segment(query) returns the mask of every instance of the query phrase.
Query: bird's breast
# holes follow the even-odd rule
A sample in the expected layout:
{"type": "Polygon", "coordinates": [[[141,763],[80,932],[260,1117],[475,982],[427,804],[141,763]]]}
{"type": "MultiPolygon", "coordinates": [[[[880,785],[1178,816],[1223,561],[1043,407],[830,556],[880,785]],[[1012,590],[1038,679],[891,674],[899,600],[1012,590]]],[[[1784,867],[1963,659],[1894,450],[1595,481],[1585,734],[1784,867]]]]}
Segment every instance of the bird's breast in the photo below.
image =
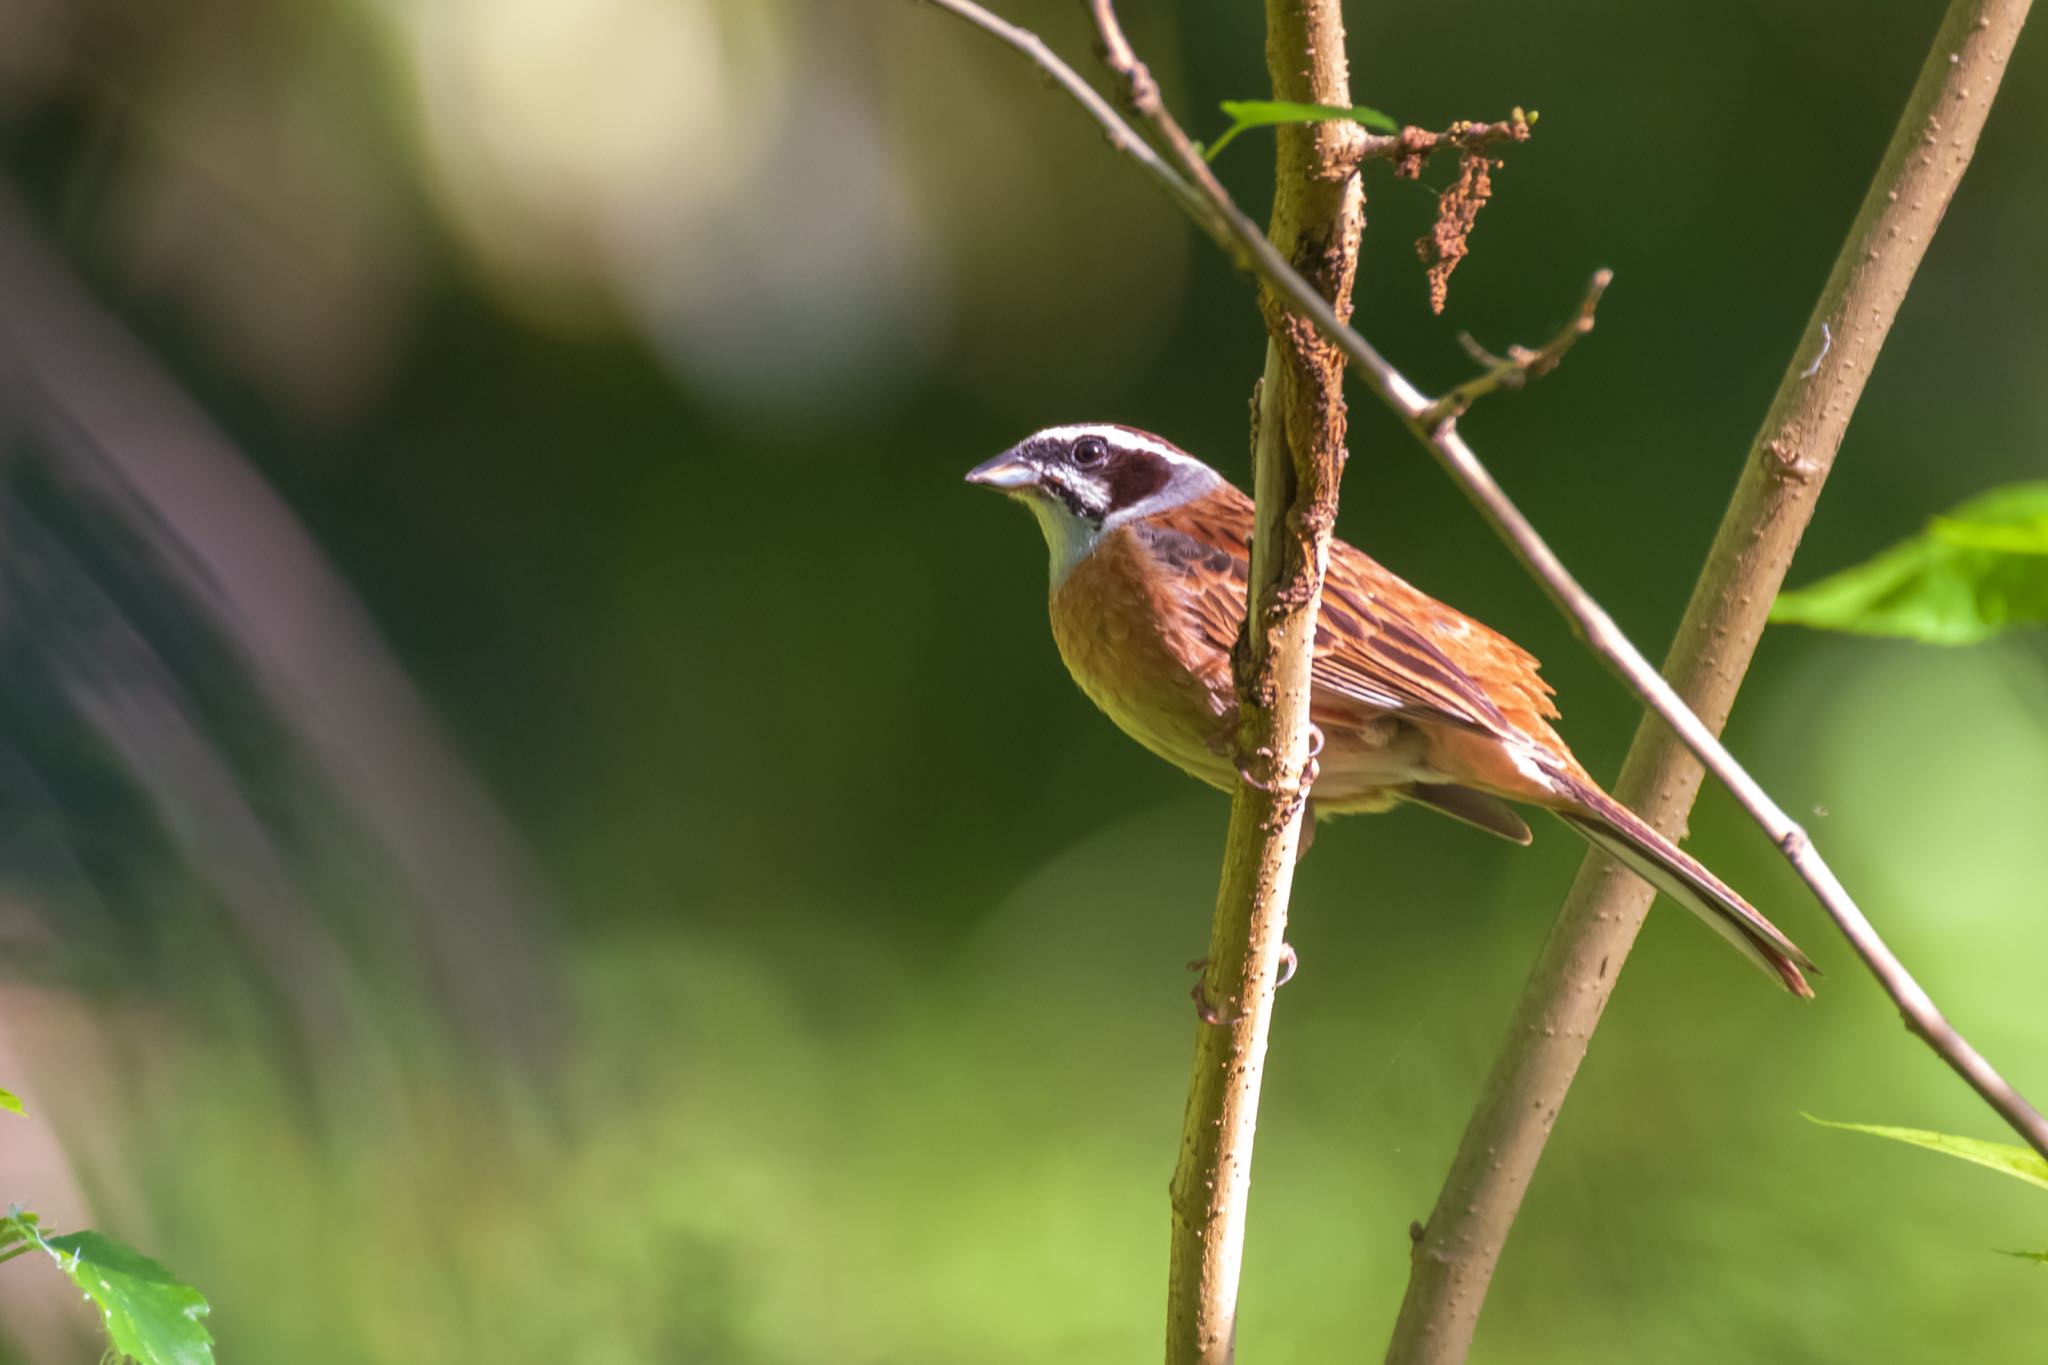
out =
{"type": "Polygon", "coordinates": [[[1235,771],[1226,756],[1234,704],[1227,656],[1191,636],[1184,624],[1173,581],[1162,574],[1128,532],[1121,529],[1110,532],[1052,588],[1050,603],[1051,627],[1062,658],[1081,690],[1126,733],[1153,752],[1212,785],[1228,788],[1235,771]]]}

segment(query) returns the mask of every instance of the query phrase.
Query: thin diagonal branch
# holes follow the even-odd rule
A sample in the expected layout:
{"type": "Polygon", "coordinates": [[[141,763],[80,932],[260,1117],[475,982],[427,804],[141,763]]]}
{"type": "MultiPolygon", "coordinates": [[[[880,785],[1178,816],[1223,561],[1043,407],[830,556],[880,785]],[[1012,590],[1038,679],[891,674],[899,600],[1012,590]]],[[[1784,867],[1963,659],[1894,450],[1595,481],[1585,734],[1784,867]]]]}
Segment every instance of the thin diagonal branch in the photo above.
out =
{"type": "Polygon", "coordinates": [[[972,0],[913,0],[946,10],[1008,46],[1034,63],[1049,80],[1075,100],[1096,123],[1110,148],[1130,158],[1170,195],[1183,210],[1215,235],[1221,225],[1210,225],[1215,216],[1215,203],[1174,170],[1173,166],[1127,123],[1096,89],[1069,66],[1033,31],[1014,25],[972,0]]]}
{"type": "MultiPolygon", "coordinates": [[[[1597,656],[1652,708],[1738,801],[1778,847],[1901,1011],[1909,1026],[2032,1148],[2048,1158],[2048,1121],[1962,1037],[1888,948],[1803,830],[1743,768],[1569,572],[1472,451],[1451,420],[1431,423],[1433,403],[1331,309],[1220,190],[1200,192],[1201,205],[1190,204],[1189,195],[1206,177],[1169,143],[1173,166],[1158,156],[1138,161],[1212,237],[1342,351],[1367,387],[1406,424],[1544,589],[1597,656]]],[[[990,31],[987,12],[968,0],[926,0],[990,31]]],[[[2024,17],[2025,4],[1971,6],[2000,12],[2013,30],[2024,17]]],[[[1042,66],[1050,62],[1078,81],[1041,43],[1035,51],[1005,38],[1042,66]]],[[[1111,109],[1083,101],[1103,126],[1127,128],[1111,109]]],[[[1952,154],[1940,129],[1927,133],[1944,156],[1952,154]]],[[[1971,98],[1987,98],[1981,87],[1971,98]]]]}
{"type": "MultiPolygon", "coordinates": [[[[1965,2],[1952,5],[1743,468],[1741,477],[1664,667],[1695,711],[1716,731],[1724,723],[1861,392],[1938,221],[1964,172],[2028,5],[1965,2]],[[1927,142],[1938,121],[1941,141],[1927,142]]],[[[1501,1250],[1557,1115],[1653,897],[1651,889],[1598,854],[1587,856],[1535,966],[1415,1253],[1408,1288],[1386,1358],[1397,1365],[1463,1360],[1501,1250]]],[[[1636,735],[1613,793],[1668,836],[1681,831],[1702,779],[1702,769],[1665,728],[1646,716],[1636,735]]],[[[1919,994],[1908,978],[1894,996],[1919,994]]],[[[1881,978],[1897,965],[1871,961],[1881,978]]]]}

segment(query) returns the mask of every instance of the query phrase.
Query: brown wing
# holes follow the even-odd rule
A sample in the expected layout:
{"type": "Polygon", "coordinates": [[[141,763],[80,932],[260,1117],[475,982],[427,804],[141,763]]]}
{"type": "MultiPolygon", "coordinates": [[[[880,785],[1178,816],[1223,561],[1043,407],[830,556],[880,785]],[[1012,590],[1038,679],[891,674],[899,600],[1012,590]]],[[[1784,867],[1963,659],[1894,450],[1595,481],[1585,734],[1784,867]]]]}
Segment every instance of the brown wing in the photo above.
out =
{"type": "Polygon", "coordinates": [[[1472,727],[1498,730],[1505,726],[1556,744],[1546,721],[1558,715],[1551,686],[1540,677],[1538,660],[1508,638],[1418,590],[1351,545],[1335,541],[1325,585],[1321,621],[1336,638],[1329,652],[1356,667],[1365,658],[1399,678],[1403,692],[1425,707],[1472,727]]]}
{"type": "MultiPolygon", "coordinates": [[[[1313,674],[1315,687],[1356,703],[1490,734],[1520,733],[1562,748],[1544,720],[1558,714],[1534,658],[1504,637],[1414,588],[1347,543],[1334,541],[1322,604],[1313,674]]],[[[1215,493],[1153,515],[1134,528],[1163,565],[1178,569],[1186,623],[1201,644],[1226,655],[1236,640],[1243,616],[1252,505],[1238,490],[1226,486],[1215,493]]]]}
{"type": "Polygon", "coordinates": [[[1160,571],[1153,582],[1172,599],[1179,630],[1168,634],[1168,643],[1188,670],[1203,678],[1223,709],[1230,707],[1234,688],[1229,661],[1245,612],[1249,520],[1240,528],[1234,509],[1214,494],[1129,525],[1129,530],[1160,571]]]}

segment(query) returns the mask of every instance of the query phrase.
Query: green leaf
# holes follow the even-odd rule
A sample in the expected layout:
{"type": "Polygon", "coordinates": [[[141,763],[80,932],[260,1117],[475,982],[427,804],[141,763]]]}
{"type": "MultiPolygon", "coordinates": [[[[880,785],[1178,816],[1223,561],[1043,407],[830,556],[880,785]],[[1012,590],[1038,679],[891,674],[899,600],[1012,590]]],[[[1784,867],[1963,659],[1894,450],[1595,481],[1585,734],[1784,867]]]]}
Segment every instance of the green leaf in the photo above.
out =
{"type": "Polygon", "coordinates": [[[1937,516],[1931,527],[1933,534],[1946,543],[1963,549],[1982,549],[2022,555],[2048,555],[2048,512],[2008,524],[1965,521],[1937,516]]]}
{"type": "Polygon", "coordinates": [[[14,1232],[41,1247],[100,1310],[115,1353],[146,1365],[213,1365],[212,1341],[200,1321],[211,1309],[202,1295],[160,1264],[123,1243],[93,1231],[46,1237],[18,1212],[7,1219],[14,1232]]]}
{"type": "Polygon", "coordinates": [[[1771,611],[1771,621],[1854,633],[1895,636],[1948,645],[1974,644],[2014,627],[2048,622],[2048,481],[2012,485],[1988,492],[1933,520],[1926,530],[1870,560],[1801,589],[1780,594],[1771,611]]]}
{"type": "Polygon", "coordinates": [[[1809,1115],[1801,1116],[1820,1126],[1867,1134],[1921,1147],[1989,1168],[2048,1190],[2048,1161],[2027,1147],[1991,1142],[1926,1130],[1828,1121],[1809,1115]]]}
{"type": "Polygon", "coordinates": [[[24,1107],[20,1099],[11,1092],[0,1088],[0,1108],[19,1114],[25,1113],[24,1107]]]}
{"type": "Polygon", "coordinates": [[[11,1259],[35,1247],[34,1230],[39,1221],[38,1216],[17,1207],[9,1211],[4,1220],[0,1220],[0,1263],[11,1259]]]}
{"type": "Polygon", "coordinates": [[[2032,1261],[2039,1263],[2048,1264],[2048,1251],[2008,1251],[2001,1253],[2015,1258],[2032,1261]]]}
{"type": "Polygon", "coordinates": [[[1384,112],[1364,106],[1343,107],[1276,101],[1222,101],[1221,108],[1234,122],[1203,154],[1212,163],[1227,144],[1248,129],[1275,125],[1336,121],[1351,121],[1389,133],[1399,132],[1399,124],[1384,112]]]}

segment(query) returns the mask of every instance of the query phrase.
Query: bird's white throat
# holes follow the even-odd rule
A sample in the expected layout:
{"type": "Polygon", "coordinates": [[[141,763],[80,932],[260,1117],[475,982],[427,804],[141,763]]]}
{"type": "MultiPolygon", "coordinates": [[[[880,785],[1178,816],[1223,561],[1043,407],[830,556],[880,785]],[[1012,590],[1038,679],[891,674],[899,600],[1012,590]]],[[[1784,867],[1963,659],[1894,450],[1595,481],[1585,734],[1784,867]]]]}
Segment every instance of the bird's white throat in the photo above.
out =
{"type": "Polygon", "coordinates": [[[1058,498],[1035,492],[1023,497],[1038,523],[1049,547],[1051,585],[1056,588],[1073,568],[1088,556],[1109,528],[1108,522],[1099,524],[1078,516],[1058,498]]]}

